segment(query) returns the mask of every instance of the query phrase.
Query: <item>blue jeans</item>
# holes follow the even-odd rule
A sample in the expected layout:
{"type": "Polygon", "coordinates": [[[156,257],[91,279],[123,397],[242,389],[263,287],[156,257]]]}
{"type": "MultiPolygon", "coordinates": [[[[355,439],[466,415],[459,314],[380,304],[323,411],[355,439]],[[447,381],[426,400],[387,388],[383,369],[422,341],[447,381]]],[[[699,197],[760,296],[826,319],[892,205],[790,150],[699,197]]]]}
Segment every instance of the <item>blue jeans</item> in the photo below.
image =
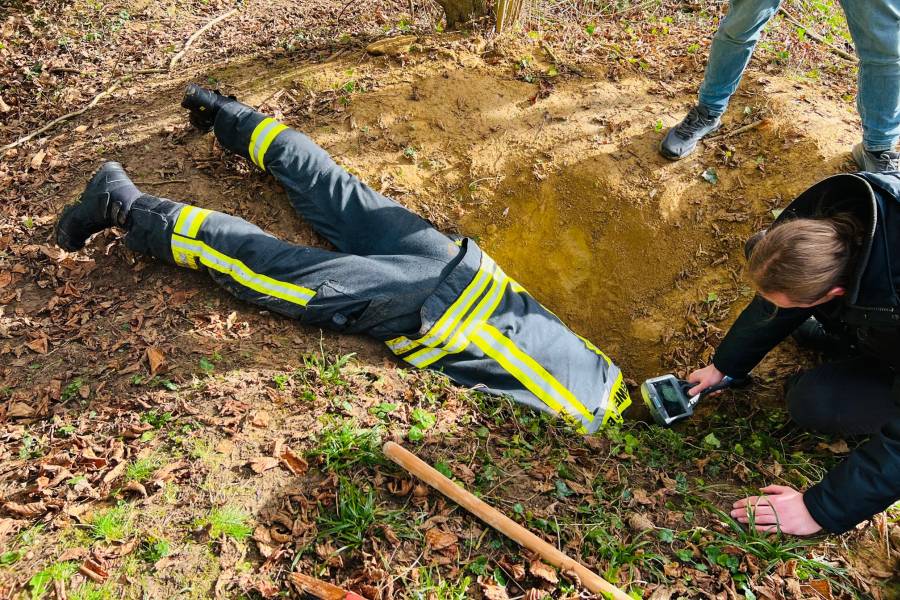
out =
{"type": "MultiPolygon", "coordinates": [[[[900,0],[841,0],[859,60],[857,107],[862,121],[864,146],[870,151],[893,150],[900,137],[900,0]]],[[[704,81],[699,92],[699,100],[714,116],[723,113],[741,78],[764,26],[777,12],[781,0],[731,0],[729,10],[716,32],[711,48],[704,81]]]]}

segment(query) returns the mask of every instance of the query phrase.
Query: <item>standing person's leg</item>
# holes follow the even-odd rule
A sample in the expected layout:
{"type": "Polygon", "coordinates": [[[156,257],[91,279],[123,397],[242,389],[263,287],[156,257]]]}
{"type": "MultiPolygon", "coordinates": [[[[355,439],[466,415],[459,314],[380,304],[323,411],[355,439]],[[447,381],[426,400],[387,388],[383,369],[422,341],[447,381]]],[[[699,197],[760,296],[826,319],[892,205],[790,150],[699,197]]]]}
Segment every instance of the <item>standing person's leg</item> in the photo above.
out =
{"type": "Polygon", "coordinates": [[[859,60],[857,107],[861,118],[863,130],[863,145],[854,149],[854,158],[862,169],[870,171],[886,171],[900,168],[900,155],[894,152],[900,135],[900,0],[841,0],[859,60]],[[890,155],[882,156],[886,151],[890,155]]]}
{"type": "Polygon", "coordinates": [[[849,435],[864,435],[876,433],[885,423],[900,416],[900,407],[896,402],[893,391],[894,374],[887,369],[879,366],[871,357],[857,356],[850,358],[826,363],[798,375],[788,386],[786,397],[792,419],[805,428],[826,433],[849,435]]]}
{"type": "Polygon", "coordinates": [[[270,173],[284,186],[295,209],[341,252],[363,255],[381,255],[404,254],[431,257],[442,261],[451,259],[459,253],[459,247],[420,217],[395,202],[376,192],[334,162],[327,153],[306,136],[245,105],[235,101],[224,105],[216,116],[214,130],[217,139],[228,149],[251,160],[254,164],[270,173]]]}
{"type": "Polygon", "coordinates": [[[727,107],[730,98],[737,88],[765,25],[776,13],[782,0],[731,0],[727,15],[721,22],[712,42],[704,79],[699,91],[699,103],[713,116],[721,115],[727,107]]]}
{"type": "Polygon", "coordinates": [[[666,159],[677,160],[693,152],[700,140],[717,130],[721,123],[721,117],[740,81],[764,26],[778,10],[781,0],[731,0],[727,15],[720,24],[712,43],[704,80],[699,91],[699,104],[691,109],[686,117],[677,125],[669,130],[661,142],[659,150],[666,159]]]}

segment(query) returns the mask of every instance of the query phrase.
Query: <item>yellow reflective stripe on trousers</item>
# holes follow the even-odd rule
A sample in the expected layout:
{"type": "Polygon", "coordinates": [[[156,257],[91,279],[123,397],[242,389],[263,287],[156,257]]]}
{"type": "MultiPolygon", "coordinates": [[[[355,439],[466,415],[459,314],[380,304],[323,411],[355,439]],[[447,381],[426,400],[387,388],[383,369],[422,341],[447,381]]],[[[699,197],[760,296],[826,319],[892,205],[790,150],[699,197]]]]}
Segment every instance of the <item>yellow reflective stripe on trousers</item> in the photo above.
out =
{"type": "Polygon", "coordinates": [[[276,137],[282,132],[288,128],[284,125],[279,123],[265,134],[257,154],[257,164],[265,171],[265,155],[269,147],[276,137]]]}
{"type": "Polygon", "coordinates": [[[248,148],[248,154],[252,162],[258,166],[259,166],[256,157],[256,151],[260,142],[260,138],[267,129],[277,122],[272,117],[266,117],[257,125],[251,135],[251,136],[248,148]]]}
{"type": "Polygon", "coordinates": [[[593,415],[580,401],[541,365],[517,347],[512,341],[491,325],[484,323],[473,332],[472,341],[488,356],[496,361],[536,396],[555,411],[581,415],[588,422],[593,421],[593,415]]]}
{"type": "Polygon", "coordinates": [[[227,256],[211,247],[201,241],[188,239],[174,234],[171,241],[173,255],[180,254],[189,256],[198,259],[204,266],[227,275],[244,286],[266,295],[272,296],[304,307],[316,295],[313,290],[256,273],[241,261],[227,256]]]}
{"type": "Polygon", "coordinates": [[[180,212],[175,225],[174,232],[182,236],[192,238],[196,237],[200,227],[211,211],[193,206],[185,206],[180,212]]]}

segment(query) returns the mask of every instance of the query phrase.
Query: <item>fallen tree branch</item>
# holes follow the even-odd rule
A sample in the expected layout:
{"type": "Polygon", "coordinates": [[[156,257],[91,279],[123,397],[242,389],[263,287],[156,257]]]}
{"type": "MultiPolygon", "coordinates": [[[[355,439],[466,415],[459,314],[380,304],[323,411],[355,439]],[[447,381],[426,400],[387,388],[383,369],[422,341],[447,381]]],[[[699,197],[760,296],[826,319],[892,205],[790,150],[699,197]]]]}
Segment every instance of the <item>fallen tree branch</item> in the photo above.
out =
{"type": "Polygon", "coordinates": [[[191,46],[203,33],[221,21],[229,17],[237,12],[238,8],[236,7],[213,19],[190,36],[180,51],[174,56],[172,58],[167,69],[172,70],[179,61],[180,61],[191,46]]]}
{"type": "Polygon", "coordinates": [[[851,62],[855,63],[859,61],[855,56],[831,44],[821,37],[812,31],[806,26],[796,19],[782,6],[778,12],[782,14],[787,21],[793,25],[802,29],[809,38],[823,45],[833,53],[851,62]]]}
{"type": "Polygon", "coordinates": [[[96,95],[89,104],[79,110],[68,113],[54,120],[35,131],[15,141],[0,148],[0,153],[16,147],[24,143],[46,131],[58,124],[80,115],[84,113],[97,104],[100,99],[116,90],[119,86],[121,82],[117,79],[110,87],[96,95]]]}
{"type": "MultiPolygon", "coordinates": [[[[15,148],[63,122],[67,121],[84,113],[97,104],[99,100],[117,90],[124,78],[137,74],[167,73],[172,71],[177,63],[181,60],[194,42],[206,31],[215,25],[238,11],[237,7],[211,20],[189,37],[180,51],[171,59],[167,68],[156,68],[137,70],[123,76],[117,77],[109,87],[96,95],[87,105],[80,109],[61,116],[46,124],[40,128],[0,148],[0,152],[4,152],[10,149],[15,148]]],[[[58,70],[69,72],[69,68],[59,68],[58,70]]]]}
{"type": "Polygon", "coordinates": [[[768,120],[764,118],[756,121],[720,135],[705,139],[704,142],[709,143],[713,143],[723,139],[726,139],[756,128],[765,123],[768,120]]]}

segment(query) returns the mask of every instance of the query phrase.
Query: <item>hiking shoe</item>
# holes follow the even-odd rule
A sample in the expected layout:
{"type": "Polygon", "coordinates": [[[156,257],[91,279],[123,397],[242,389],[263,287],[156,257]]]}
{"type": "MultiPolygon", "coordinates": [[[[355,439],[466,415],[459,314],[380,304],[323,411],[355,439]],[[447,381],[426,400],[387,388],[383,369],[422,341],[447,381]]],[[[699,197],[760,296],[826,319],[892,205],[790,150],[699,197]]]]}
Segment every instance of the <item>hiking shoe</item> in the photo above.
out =
{"type": "Polygon", "coordinates": [[[852,148],[852,157],[862,171],[877,173],[900,170],[900,153],[886,150],[880,151],[868,151],[861,142],[852,148]]]}
{"type": "Polygon", "coordinates": [[[90,236],[114,225],[124,226],[133,201],[142,194],[131,181],[119,163],[115,162],[106,162],[96,173],[87,185],[78,202],[65,207],[56,225],[56,240],[58,245],[65,250],[71,252],[81,249],[90,236]]]}
{"type": "Polygon", "coordinates": [[[678,160],[693,152],[700,140],[707,135],[719,129],[721,122],[720,116],[712,116],[703,105],[697,105],[691,109],[683,121],[669,130],[658,148],[662,156],[671,160],[678,160]]]}
{"type": "Polygon", "coordinates": [[[192,125],[202,132],[207,132],[211,130],[214,124],[216,115],[221,107],[235,100],[234,96],[225,96],[216,91],[206,89],[196,84],[188,84],[180,106],[189,110],[189,120],[192,125]]]}

